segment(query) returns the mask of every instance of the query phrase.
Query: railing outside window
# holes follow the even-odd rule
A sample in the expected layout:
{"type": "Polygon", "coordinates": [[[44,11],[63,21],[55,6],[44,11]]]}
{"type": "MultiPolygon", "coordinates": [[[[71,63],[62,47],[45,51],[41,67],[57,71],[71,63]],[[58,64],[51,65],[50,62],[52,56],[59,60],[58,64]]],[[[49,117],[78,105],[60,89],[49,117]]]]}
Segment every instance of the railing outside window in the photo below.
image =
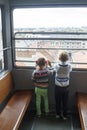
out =
{"type": "Polygon", "coordinates": [[[39,57],[43,57],[50,60],[52,63],[53,65],[56,62],[58,62],[58,57],[60,52],[64,50],[68,52],[69,54],[69,58],[71,65],[72,63],[73,68],[87,68],[87,33],[78,33],[80,32],[75,33],[67,32],[68,33],[60,32],[16,32],[14,35],[13,40],[14,46],[13,44],[14,50],[14,63],[16,66],[29,67],[35,66],[35,62],[39,57]]]}

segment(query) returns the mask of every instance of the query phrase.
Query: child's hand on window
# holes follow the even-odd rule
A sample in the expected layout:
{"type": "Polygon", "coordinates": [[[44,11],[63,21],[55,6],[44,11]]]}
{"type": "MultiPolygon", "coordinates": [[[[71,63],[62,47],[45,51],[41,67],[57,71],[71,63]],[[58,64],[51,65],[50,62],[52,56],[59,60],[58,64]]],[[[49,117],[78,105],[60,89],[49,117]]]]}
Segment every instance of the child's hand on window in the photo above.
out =
{"type": "Polygon", "coordinates": [[[51,66],[49,67],[53,66],[51,65],[51,61],[47,60],[47,66],[51,66]]]}

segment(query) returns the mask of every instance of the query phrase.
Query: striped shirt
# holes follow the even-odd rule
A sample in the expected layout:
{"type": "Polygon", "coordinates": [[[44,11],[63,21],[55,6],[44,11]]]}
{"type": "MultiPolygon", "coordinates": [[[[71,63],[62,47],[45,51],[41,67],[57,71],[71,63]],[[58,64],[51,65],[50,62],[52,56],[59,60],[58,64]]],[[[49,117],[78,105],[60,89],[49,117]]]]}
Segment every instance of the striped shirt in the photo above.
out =
{"type": "Polygon", "coordinates": [[[65,62],[61,62],[61,63],[58,64],[58,63],[55,65],[54,69],[56,73],[55,76],[55,84],[59,86],[64,87],[69,85],[70,73],[72,70],[72,69],[71,65],[65,62]]]}
{"type": "Polygon", "coordinates": [[[33,71],[32,76],[34,83],[37,87],[43,88],[47,88],[48,86],[49,74],[49,70],[47,68],[43,68],[45,69],[39,70],[38,69],[34,70],[34,73],[33,71]]]}

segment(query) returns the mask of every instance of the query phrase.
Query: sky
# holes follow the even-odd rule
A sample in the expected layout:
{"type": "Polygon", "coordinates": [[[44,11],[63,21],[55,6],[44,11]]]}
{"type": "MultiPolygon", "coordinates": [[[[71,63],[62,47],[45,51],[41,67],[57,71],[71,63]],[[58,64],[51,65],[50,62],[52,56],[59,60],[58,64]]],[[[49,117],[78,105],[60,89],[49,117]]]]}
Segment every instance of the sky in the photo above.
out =
{"type": "Polygon", "coordinates": [[[47,28],[52,27],[76,27],[87,26],[87,8],[28,8],[26,9],[14,9],[13,13],[14,27],[14,28],[18,28],[21,27],[19,28],[38,27],[36,28],[41,27],[49,27],[47,28]]]}

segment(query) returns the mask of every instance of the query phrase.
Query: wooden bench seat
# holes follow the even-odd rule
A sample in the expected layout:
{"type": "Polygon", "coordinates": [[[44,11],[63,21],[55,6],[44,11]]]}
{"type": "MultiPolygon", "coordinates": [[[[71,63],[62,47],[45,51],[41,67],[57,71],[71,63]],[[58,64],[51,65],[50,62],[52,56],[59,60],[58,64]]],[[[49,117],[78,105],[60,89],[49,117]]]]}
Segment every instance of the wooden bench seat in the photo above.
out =
{"type": "Polygon", "coordinates": [[[19,92],[15,92],[15,93],[11,98],[3,110],[0,115],[0,130],[17,130],[22,120],[28,106],[29,105],[32,94],[32,92],[30,91],[17,91],[19,92]]]}
{"type": "MultiPolygon", "coordinates": [[[[31,90],[21,90],[19,91],[15,91],[8,101],[4,108],[3,109],[0,114],[0,130],[18,130],[20,124],[22,120],[29,105],[31,100],[32,94],[33,91],[31,90]]],[[[5,100],[8,95],[12,90],[13,88],[13,84],[12,79],[11,72],[9,72],[1,79],[0,80],[0,94],[1,92],[0,99],[0,103],[1,103],[5,100]]]]}
{"type": "Polygon", "coordinates": [[[87,130],[87,93],[83,93],[79,92],[78,94],[77,92],[77,104],[80,118],[82,130],[87,130]]]}

